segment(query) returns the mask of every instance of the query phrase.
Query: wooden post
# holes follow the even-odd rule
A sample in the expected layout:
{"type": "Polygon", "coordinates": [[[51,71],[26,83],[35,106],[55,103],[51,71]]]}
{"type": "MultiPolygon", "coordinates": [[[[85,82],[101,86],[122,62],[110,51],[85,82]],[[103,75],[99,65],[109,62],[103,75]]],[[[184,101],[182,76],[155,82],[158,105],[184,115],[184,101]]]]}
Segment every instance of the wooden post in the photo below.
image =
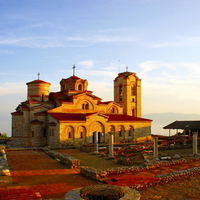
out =
{"type": "Polygon", "coordinates": [[[198,132],[193,132],[193,154],[197,154],[198,152],[198,132]]]}
{"type": "Polygon", "coordinates": [[[158,137],[154,137],[154,157],[157,158],[158,158],[158,137]]]}
{"type": "Polygon", "coordinates": [[[94,153],[98,153],[98,133],[96,130],[94,133],[94,153]]]}
{"type": "Polygon", "coordinates": [[[114,133],[110,132],[109,135],[109,158],[113,158],[114,156],[113,144],[114,140],[114,133]]]}

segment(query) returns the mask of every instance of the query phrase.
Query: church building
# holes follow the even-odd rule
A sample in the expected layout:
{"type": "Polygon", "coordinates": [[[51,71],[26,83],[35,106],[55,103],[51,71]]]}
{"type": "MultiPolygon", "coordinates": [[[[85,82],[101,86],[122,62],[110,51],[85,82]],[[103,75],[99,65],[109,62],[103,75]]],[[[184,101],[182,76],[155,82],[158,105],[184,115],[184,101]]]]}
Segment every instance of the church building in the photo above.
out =
{"type": "Polygon", "coordinates": [[[109,143],[109,132],[114,132],[114,142],[128,141],[151,138],[151,124],[152,120],[142,118],[141,113],[141,79],[138,78],[135,73],[126,71],[118,74],[114,81],[114,101],[110,101],[102,102],[101,98],[94,95],[93,92],[88,90],[88,81],[74,75],[68,78],[63,78],[60,82],[60,91],[56,92],[50,92],[50,83],[40,80],[38,74],[38,79],[27,83],[27,99],[19,104],[15,112],[12,113],[12,145],[19,147],[42,147],[46,146],[55,147],[61,147],[74,146],[79,147],[83,144],[89,144],[94,142],[94,132],[98,132],[98,139],[99,143],[109,143]]]}

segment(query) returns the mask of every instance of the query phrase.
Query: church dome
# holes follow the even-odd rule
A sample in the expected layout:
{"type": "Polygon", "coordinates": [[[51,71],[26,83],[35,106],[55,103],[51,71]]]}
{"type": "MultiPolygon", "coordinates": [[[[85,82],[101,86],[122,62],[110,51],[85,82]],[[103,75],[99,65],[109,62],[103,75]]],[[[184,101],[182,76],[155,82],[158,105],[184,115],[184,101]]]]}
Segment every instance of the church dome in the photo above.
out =
{"type": "Polygon", "coordinates": [[[62,92],[70,89],[71,90],[79,91],[83,91],[87,90],[88,82],[86,79],[82,79],[76,76],[72,76],[66,79],[63,79],[60,81],[60,85],[61,89],[62,92]]]}
{"type": "Polygon", "coordinates": [[[48,101],[49,94],[50,90],[50,87],[51,83],[46,82],[42,80],[38,80],[40,79],[36,80],[26,83],[28,87],[27,98],[29,100],[47,101],[48,101]]]}

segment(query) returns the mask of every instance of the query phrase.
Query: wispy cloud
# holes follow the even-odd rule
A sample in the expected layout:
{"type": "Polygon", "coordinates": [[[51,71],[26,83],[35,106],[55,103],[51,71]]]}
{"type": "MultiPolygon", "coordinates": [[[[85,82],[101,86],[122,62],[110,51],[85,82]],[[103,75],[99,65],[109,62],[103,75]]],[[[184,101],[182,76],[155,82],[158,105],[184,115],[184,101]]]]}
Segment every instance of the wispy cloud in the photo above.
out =
{"type": "Polygon", "coordinates": [[[83,66],[87,68],[92,68],[94,65],[94,61],[92,60],[85,60],[80,62],[77,64],[83,66]]]}
{"type": "Polygon", "coordinates": [[[56,39],[55,39],[48,37],[21,37],[17,38],[11,37],[5,38],[7,37],[0,37],[0,45],[18,46],[23,47],[40,48],[58,47],[62,47],[64,46],[61,42],[57,42],[56,39]]]}
{"type": "MultiPolygon", "coordinates": [[[[97,44],[101,43],[105,43],[128,44],[128,45],[137,41],[139,39],[132,37],[134,36],[122,35],[124,36],[118,35],[113,35],[99,34],[87,36],[81,35],[64,37],[62,36],[57,36],[55,37],[50,34],[47,36],[35,36],[29,35],[25,36],[22,34],[13,35],[15,34],[8,34],[10,35],[0,36],[0,45],[18,46],[20,47],[41,48],[61,47],[68,46],[85,46],[97,44]]],[[[45,23],[40,23],[42,24],[37,24],[31,26],[33,27],[41,27],[45,25],[45,23]]]]}
{"type": "Polygon", "coordinates": [[[19,83],[8,83],[0,84],[0,97],[1,95],[14,94],[23,94],[27,92],[26,89],[26,84],[18,82],[19,83]]]}
{"type": "Polygon", "coordinates": [[[170,69],[174,68],[175,64],[173,63],[174,64],[170,63],[166,63],[159,61],[154,61],[151,60],[144,62],[140,64],[139,63],[139,67],[143,70],[139,73],[142,74],[144,74],[153,70],[157,69],[161,69],[170,68],[170,69]]]}
{"type": "Polygon", "coordinates": [[[175,47],[190,46],[199,46],[200,44],[200,37],[198,36],[193,36],[189,37],[177,37],[172,40],[173,41],[160,42],[153,45],[154,48],[163,47],[175,47]]]}
{"type": "Polygon", "coordinates": [[[0,50],[0,54],[5,54],[14,55],[16,53],[14,51],[6,50],[0,50]]]}

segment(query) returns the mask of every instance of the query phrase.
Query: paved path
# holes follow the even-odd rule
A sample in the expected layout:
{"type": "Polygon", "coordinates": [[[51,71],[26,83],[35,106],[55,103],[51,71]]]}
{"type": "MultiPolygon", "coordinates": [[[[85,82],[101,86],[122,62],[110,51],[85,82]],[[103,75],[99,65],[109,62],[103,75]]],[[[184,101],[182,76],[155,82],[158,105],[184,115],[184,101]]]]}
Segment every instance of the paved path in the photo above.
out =
{"type": "Polygon", "coordinates": [[[55,160],[51,158],[43,152],[38,150],[18,151],[7,151],[7,155],[11,173],[11,177],[1,177],[4,179],[0,183],[0,199],[17,199],[40,199],[39,194],[41,195],[42,199],[48,199],[52,198],[57,199],[63,199],[65,194],[69,191],[75,188],[96,184],[98,183],[88,178],[81,175],[80,174],[78,169],[69,169],[55,160]]]}

